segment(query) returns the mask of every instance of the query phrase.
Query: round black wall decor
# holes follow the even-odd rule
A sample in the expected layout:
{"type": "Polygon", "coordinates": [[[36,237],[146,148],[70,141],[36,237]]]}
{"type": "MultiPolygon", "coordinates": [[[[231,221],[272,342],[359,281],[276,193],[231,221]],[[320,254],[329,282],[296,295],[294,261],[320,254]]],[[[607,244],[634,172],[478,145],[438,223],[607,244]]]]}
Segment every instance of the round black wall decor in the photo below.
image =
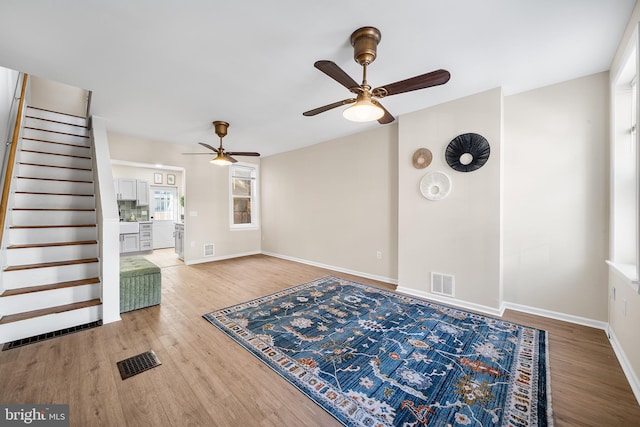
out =
{"type": "Polygon", "coordinates": [[[459,135],[452,140],[446,148],[445,157],[447,162],[452,169],[462,172],[469,172],[477,170],[487,162],[490,154],[490,146],[486,138],[476,133],[468,133],[459,135]]]}

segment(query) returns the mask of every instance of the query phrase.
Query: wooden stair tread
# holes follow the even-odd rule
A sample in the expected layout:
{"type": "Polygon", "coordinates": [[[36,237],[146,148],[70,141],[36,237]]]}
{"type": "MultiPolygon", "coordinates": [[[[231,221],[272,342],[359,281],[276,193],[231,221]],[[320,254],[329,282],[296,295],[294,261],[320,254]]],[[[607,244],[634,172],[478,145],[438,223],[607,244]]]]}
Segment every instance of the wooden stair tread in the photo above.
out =
{"type": "Polygon", "coordinates": [[[86,117],[84,116],[80,116],[72,114],[59,112],[59,111],[52,110],[39,107],[31,106],[27,106],[27,109],[30,109],[44,111],[52,113],[65,115],[71,117],[86,119],[86,117]]]}
{"type": "Polygon", "coordinates": [[[95,211],[95,208],[12,208],[12,210],[17,211],[84,211],[95,211]]]}
{"type": "Polygon", "coordinates": [[[42,192],[22,191],[16,191],[15,194],[26,194],[43,195],[47,195],[68,196],[94,196],[94,194],[87,194],[67,193],[62,193],[42,192]]]}
{"type": "Polygon", "coordinates": [[[65,166],[49,165],[44,164],[40,164],[24,162],[19,162],[20,165],[32,166],[43,167],[59,168],[64,169],[68,169],[84,171],[92,171],[92,169],[88,168],[82,168],[65,166]]]}
{"type": "Polygon", "coordinates": [[[65,288],[100,283],[100,279],[96,277],[93,278],[55,283],[51,284],[12,289],[5,290],[0,296],[1,297],[6,297],[36,292],[38,292],[65,288]]]}
{"type": "Polygon", "coordinates": [[[34,153],[41,154],[58,156],[69,157],[84,159],[90,160],[92,158],[91,157],[75,155],[60,153],[41,151],[37,150],[25,149],[21,149],[22,152],[34,153]]]}
{"type": "Polygon", "coordinates": [[[81,264],[98,262],[98,258],[86,258],[88,259],[83,259],[64,261],[51,262],[34,264],[27,264],[14,266],[10,266],[6,267],[4,271],[7,272],[23,270],[54,267],[70,265],[76,265],[81,264]]]}
{"type": "Polygon", "coordinates": [[[22,138],[23,140],[27,140],[40,142],[54,144],[64,145],[73,147],[78,148],[84,148],[88,149],[92,148],[90,146],[73,144],[68,142],[63,142],[46,140],[37,138],[23,137],[22,138]]]}
{"type": "Polygon", "coordinates": [[[0,325],[43,316],[71,311],[99,305],[101,304],[100,298],[91,300],[75,303],[58,306],[26,312],[3,316],[0,320],[0,325]]]}
{"type": "Polygon", "coordinates": [[[56,131],[48,129],[36,128],[37,127],[28,126],[24,126],[24,129],[30,129],[39,131],[48,132],[65,135],[74,136],[82,138],[89,138],[89,136],[72,133],[56,131]]]}
{"type": "Polygon", "coordinates": [[[97,244],[97,240],[89,240],[85,241],[76,241],[58,242],[46,243],[26,244],[10,245],[5,249],[20,249],[37,248],[50,247],[69,246],[80,245],[97,244]]]}
{"type": "Polygon", "coordinates": [[[30,229],[51,228],[67,228],[72,227],[70,228],[77,227],[95,227],[98,225],[94,224],[66,224],[64,225],[25,225],[21,226],[13,225],[8,228],[13,229],[30,229]]]}
{"type": "Polygon", "coordinates": [[[62,121],[39,117],[26,114],[25,113],[25,118],[27,118],[46,121],[48,122],[77,127],[80,128],[85,129],[89,128],[85,125],[81,125],[73,123],[65,122],[62,121]]]}
{"type": "Polygon", "coordinates": [[[73,180],[69,179],[47,178],[33,177],[27,176],[18,176],[15,178],[20,179],[40,180],[47,181],[65,182],[84,183],[93,184],[93,181],[87,180],[73,180]]]}

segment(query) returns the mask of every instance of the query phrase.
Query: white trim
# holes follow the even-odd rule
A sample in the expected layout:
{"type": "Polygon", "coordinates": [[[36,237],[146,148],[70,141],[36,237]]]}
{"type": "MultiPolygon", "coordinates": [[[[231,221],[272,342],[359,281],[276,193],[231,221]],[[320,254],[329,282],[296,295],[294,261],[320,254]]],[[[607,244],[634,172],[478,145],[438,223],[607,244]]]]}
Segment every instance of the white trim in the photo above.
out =
{"type": "Polygon", "coordinates": [[[397,285],[397,279],[394,279],[382,276],[374,275],[367,273],[344,268],[320,263],[312,261],[289,256],[265,251],[261,251],[262,254],[274,257],[309,265],[322,268],[353,275],[395,285],[397,285]]]}
{"type": "Polygon", "coordinates": [[[201,258],[193,260],[185,260],[185,265],[191,265],[204,263],[224,260],[229,259],[261,254],[261,251],[252,251],[248,252],[234,254],[211,257],[201,258]]]}
{"type": "Polygon", "coordinates": [[[610,343],[627,379],[638,402],[640,405],[640,382],[623,349],[619,344],[617,339],[612,329],[610,327],[607,329],[607,333],[610,343]]]}
{"type": "Polygon", "coordinates": [[[582,317],[554,311],[508,302],[503,302],[503,309],[509,309],[539,316],[558,320],[566,322],[590,327],[607,331],[608,323],[606,322],[582,317]]]}
{"type": "Polygon", "coordinates": [[[461,308],[474,311],[479,312],[493,316],[502,316],[503,312],[502,308],[499,309],[491,307],[473,303],[466,301],[434,294],[427,292],[404,287],[398,287],[395,291],[429,300],[431,300],[461,308]]]}

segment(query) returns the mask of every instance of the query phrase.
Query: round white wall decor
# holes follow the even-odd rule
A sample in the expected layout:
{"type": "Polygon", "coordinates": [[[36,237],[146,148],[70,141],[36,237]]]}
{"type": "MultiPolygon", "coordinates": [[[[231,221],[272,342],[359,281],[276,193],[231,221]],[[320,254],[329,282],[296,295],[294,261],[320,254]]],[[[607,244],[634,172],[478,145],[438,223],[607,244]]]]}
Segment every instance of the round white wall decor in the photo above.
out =
{"type": "Polygon", "coordinates": [[[443,199],[450,193],[452,185],[451,180],[448,175],[442,172],[430,172],[423,177],[420,182],[420,190],[423,196],[429,200],[437,201],[443,199]]]}

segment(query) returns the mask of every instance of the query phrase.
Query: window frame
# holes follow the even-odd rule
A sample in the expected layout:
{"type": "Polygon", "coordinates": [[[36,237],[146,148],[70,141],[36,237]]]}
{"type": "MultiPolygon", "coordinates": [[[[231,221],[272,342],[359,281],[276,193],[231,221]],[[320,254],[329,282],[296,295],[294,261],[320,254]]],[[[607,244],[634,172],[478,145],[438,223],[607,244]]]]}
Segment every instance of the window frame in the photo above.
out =
{"type": "Polygon", "coordinates": [[[230,230],[234,231],[249,230],[256,230],[260,228],[259,220],[260,216],[259,179],[260,179],[259,168],[258,164],[246,162],[237,162],[229,166],[229,220],[230,230]],[[234,176],[234,172],[236,168],[245,168],[253,170],[253,175],[251,183],[251,196],[249,197],[251,205],[251,223],[239,224],[234,224],[234,198],[247,198],[242,196],[234,196],[233,192],[234,176]]]}

